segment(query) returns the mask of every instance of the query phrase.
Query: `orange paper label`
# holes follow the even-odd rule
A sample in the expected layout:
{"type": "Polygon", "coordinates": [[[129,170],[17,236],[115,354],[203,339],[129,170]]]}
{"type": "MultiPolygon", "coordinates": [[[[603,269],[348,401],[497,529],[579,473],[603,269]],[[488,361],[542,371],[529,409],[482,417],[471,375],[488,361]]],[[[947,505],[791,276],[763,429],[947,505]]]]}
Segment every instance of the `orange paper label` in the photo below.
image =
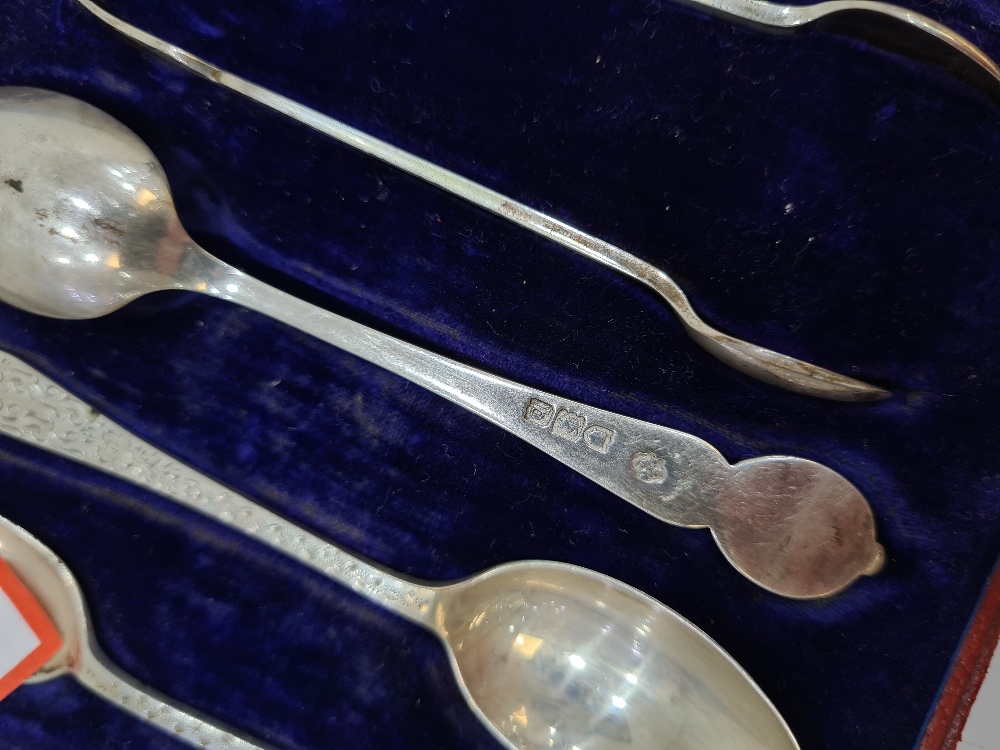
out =
{"type": "Polygon", "coordinates": [[[7,563],[0,559],[0,701],[31,676],[56,654],[62,644],[62,640],[57,630],[40,604],[7,563]]]}

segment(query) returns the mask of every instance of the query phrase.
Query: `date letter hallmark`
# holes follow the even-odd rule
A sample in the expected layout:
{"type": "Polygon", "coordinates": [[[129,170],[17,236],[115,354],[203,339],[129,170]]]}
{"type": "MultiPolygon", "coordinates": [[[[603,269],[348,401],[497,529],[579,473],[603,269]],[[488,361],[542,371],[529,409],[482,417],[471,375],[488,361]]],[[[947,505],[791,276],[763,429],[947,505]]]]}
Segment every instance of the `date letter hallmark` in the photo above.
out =
{"type": "Polygon", "coordinates": [[[587,416],[561,408],[557,410],[555,406],[536,398],[531,398],[525,407],[524,418],[526,422],[543,429],[547,429],[554,435],[573,443],[583,442],[590,449],[601,454],[607,454],[614,442],[616,434],[614,430],[599,424],[588,424],[587,416]]]}

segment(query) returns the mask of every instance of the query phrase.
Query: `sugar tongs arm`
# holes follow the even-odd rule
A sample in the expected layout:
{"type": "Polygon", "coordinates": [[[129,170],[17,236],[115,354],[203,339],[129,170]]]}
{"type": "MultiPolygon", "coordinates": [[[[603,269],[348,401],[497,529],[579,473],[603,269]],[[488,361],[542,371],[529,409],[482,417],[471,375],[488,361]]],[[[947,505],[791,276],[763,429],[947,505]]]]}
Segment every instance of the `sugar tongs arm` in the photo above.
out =
{"type": "Polygon", "coordinates": [[[677,314],[691,338],[718,359],[754,378],[791,391],[822,398],[843,401],[872,401],[888,397],[888,392],[883,389],[727,335],[710,326],[695,312],[685,294],[672,278],[663,271],[616,246],[590,235],[490,189],[272,91],[219,68],[112,15],[91,0],[78,0],[85,8],[114,29],[143,46],[164,55],[209,80],[243,95],[314,129],[319,132],[387,163],[646,285],[658,293],[677,314]]]}

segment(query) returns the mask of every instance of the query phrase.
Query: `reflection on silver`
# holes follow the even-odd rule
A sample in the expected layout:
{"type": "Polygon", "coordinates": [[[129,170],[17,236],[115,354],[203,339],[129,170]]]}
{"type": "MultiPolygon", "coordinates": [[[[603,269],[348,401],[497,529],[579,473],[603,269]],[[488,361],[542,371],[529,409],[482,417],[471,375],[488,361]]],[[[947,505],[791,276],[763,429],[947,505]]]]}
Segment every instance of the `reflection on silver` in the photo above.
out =
{"type": "Polygon", "coordinates": [[[99,696],[180,741],[199,750],[263,750],[265,746],[238,737],[231,731],[150,691],[109,663],[95,639],[81,592],[72,574],[63,562],[38,540],[0,515],[0,557],[6,561],[47,612],[63,639],[62,649],[31,679],[37,683],[70,673],[82,684],[99,696]]]}
{"type": "Polygon", "coordinates": [[[566,400],[455,362],[323,310],[266,285],[211,256],[194,243],[179,223],[165,178],[153,154],[137,136],[100,110],[70,97],[36,89],[0,88],[0,163],[18,179],[20,190],[0,190],[0,299],[34,313],[57,318],[84,319],[104,315],[151,291],[173,289],[196,291],[242,304],[398,374],[509,431],[662,521],[682,526],[710,528],[725,555],[743,574],[770,591],[796,598],[827,597],[877,569],[882,558],[870,505],[851,483],[828,467],[801,458],[768,456],[730,465],[713,447],[692,435],[566,400]],[[137,191],[122,192],[102,164],[129,172],[137,191]],[[71,240],[51,230],[53,222],[74,227],[80,238],[71,240]],[[91,209],[77,209],[73,197],[86,201],[91,209]]]}
{"type": "Polygon", "coordinates": [[[459,175],[223,70],[183,50],[120,20],[90,0],[77,0],[90,12],[125,36],[176,61],[195,73],[239,93],[343,143],[411,174],[537,234],[604,265],[655,290],[677,314],[692,339],[723,362],[759,380],[793,391],[821,398],[846,401],[871,401],[888,397],[886,390],[735,338],[715,330],[698,315],[677,283],[663,271],[621,249],[459,175]]]}
{"type": "Polygon", "coordinates": [[[646,748],[661,750],[788,750],[797,746],[773,710],[765,710],[761,695],[747,689],[749,679],[713,642],[666,607],[612,579],[554,563],[524,563],[498,568],[463,583],[438,590],[447,602],[434,617],[440,632],[453,649],[455,663],[463,675],[467,694],[503,738],[516,748],[572,750],[616,750],[646,748]]]}
{"type": "MultiPolygon", "coordinates": [[[[449,652],[455,677],[473,711],[508,748],[586,750],[796,750],[798,746],[781,717],[748,675],[708,636],[661,603],[634,588],[596,572],[555,562],[531,561],[506,564],[460,582],[436,586],[408,580],[358,558],[242,497],[161,452],[100,414],[22,362],[0,352],[0,432],[143,486],[254,538],[394,612],[437,633],[449,652]]],[[[76,632],[64,655],[74,653],[74,644],[87,642],[80,598],[64,568],[54,568],[56,558],[9,525],[0,525],[0,554],[11,560],[65,634],[76,632]]],[[[204,732],[204,727],[176,714],[176,710],[138,701],[121,677],[104,675],[93,682],[105,694],[130,698],[122,704],[142,716],[153,705],[152,717],[204,732]]],[[[99,673],[85,654],[77,672],[85,679],[99,673]]]]}
{"type": "MultiPolygon", "coordinates": [[[[955,60],[971,62],[980,75],[965,75],[969,82],[981,87],[980,79],[989,93],[996,97],[1000,80],[1000,67],[981,49],[953,30],[920,13],[894,4],[872,0],[833,0],[805,5],[790,5],[762,0],[672,0],[678,3],[728,19],[777,30],[794,30],[813,24],[825,24],[833,30],[861,38],[881,46],[937,61],[952,69],[960,68],[955,60]],[[952,52],[951,58],[941,55],[946,51],[952,52]]],[[[79,0],[86,4],[91,0],[79,0]]]]}

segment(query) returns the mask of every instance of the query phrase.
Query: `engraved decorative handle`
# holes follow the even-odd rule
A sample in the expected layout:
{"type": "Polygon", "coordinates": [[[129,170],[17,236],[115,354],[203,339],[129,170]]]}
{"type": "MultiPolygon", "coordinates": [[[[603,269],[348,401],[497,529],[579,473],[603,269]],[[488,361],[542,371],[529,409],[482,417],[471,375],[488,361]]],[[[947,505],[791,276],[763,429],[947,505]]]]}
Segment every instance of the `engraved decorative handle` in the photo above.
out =
{"type": "Polygon", "coordinates": [[[279,551],[386,608],[421,624],[432,614],[436,590],[400,578],[349,553],[216,482],[167,455],[89,407],[29,365],[0,350],[0,433],[83,463],[146,488],[227,525],[279,551]]]}
{"type": "Polygon", "coordinates": [[[200,750],[268,750],[265,746],[242,739],[229,730],[212,723],[210,719],[192,713],[141,687],[125,674],[107,664],[100,658],[96,643],[91,643],[93,652],[85,650],[80,654],[75,670],[75,675],[79,681],[96,694],[145,722],[152,725],[183,743],[200,750]]]}
{"type": "Polygon", "coordinates": [[[207,255],[215,264],[212,284],[202,291],[252,308],[395,373],[504,428],[660,520],[685,527],[710,526],[721,549],[737,569],[762,586],[782,595],[805,598],[830,595],[881,566],[882,550],[875,540],[873,513],[864,498],[848,480],[827,467],[800,458],[772,456],[730,465],[712,446],[692,435],[557,397],[455,362],[324,310],[271,287],[207,255]]]}

